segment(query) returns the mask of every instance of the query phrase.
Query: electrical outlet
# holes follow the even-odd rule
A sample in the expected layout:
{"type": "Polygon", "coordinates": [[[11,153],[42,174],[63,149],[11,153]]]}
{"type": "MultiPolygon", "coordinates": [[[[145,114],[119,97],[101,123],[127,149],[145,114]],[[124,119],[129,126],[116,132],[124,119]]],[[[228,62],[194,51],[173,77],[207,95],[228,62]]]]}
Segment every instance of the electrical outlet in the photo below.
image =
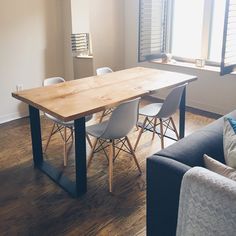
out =
{"type": "Polygon", "coordinates": [[[16,85],[16,91],[18,92],[23,90],[23,84],[20,84],[16,85]]]}

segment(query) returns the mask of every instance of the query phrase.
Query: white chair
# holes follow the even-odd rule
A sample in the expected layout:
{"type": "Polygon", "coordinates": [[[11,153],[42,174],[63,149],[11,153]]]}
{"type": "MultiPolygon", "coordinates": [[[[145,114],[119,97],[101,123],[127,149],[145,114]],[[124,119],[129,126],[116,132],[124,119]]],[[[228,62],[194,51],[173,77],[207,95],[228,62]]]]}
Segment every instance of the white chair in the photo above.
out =
{"type": "Polygon", "coordinates": [[[174,132],[178,141],[179,137],[179,136],[175,125],[172,116],[177,110],[180,104],[181,98],[183,93],[186,86],[186,84],[184,84],[173,89],[169,94],[165,100],[164,103],[153,103],[145,106],[139,110],[139,115],[145,117],[140,131],[136,142],[134,148],[135,151],[140,140],[142,133],[146,130],[152,131],[153,133],[152,139],[154,139],[156,132],[159,136],[161,140],[161,147],[163,150],[164,146],[164,137],[168,129],[174,132]],[[160,126],[160,135],[156,130],[156,129],[159,124],[160,126]],[[158,118],[159,119],[159,123],[157,123],[158,118]]]}
{"type": "MultiPolygon", "coordinates": [[[[62,137],[64,145],[64,166],[67,166],[68,157],[67,152],[67,145],[71,138],[73,143],[73,135],[74,125],[74,121],[65,122],[58,119],[49,114],[45,113],[45,116],[51,120],[53,121],[53,126],[44,149],[44,153],[46,153],[46,151],[50,142],[52,136],[57,133],[59,132],[61,137],[62,137]],[[68,134],[68,130],[70,131],[69,136],[68,134]]],[[[46,79],[43,82],[43,86],[47,86],[51,85],[65,82],[65,80],[63,78],[59,77],[54,77],[46,79]]],[[[86,121],[88,121],[92,119],[92,115],[86,117],[86,121]]],[[[90,146],[92,147],[91,141],[90,140],[88,136],[87,135],[87,139],[88,141],[90,146]]]]}
{"type": "Polygon", "coordinates": [[[100,67],[102,68],[97,68],[96,70],[96,74],[99,75],[103,75],[108,73],[112,73],[113,71],[111,68],[107,67],[100,67]]]}
{"type": "MultiPolygon", "coordinates": [[[[98,75],[102,75],[110,73],[114,72],[113,71],[111,68],[107,67],[100,67],[102,68],[97,68],[96,70],[96,74],[98,75]]],[[[112,108],[104,110],[99,121],[100,122],[102,121],[104,117],[110,115],[112,113],[113,109],[114,108],[112,108]]]]}
{"type": "Polygon", "coordinates": [[[96,138],[91,154],[88,161],[88,167],[90,166],[94,153],[103,150],[108,160],[109,166],[109,191],[112,192],[112,186],[113,166],[113,162],[121,150],[128,152],[133,156],[135,162],[141,175],[141,170],[137,159],[128,137],[127,136],[131,129],[135,126],[137,121],[138,115],[139,98],[132,100],[128,101],[121,104],[116,108],[114,110],[109,120],[105,121],[101,123],[90,126],[87,127],[87,133],[92,136],[96,138]],[[105,148],[109,146],[109,157],[107,154],[105,148]],[[118,149],[117,154],[115,151],[116,147],[118,149]],[[98,141],[100,145],[99,144],[97,148],[98,141]]]}

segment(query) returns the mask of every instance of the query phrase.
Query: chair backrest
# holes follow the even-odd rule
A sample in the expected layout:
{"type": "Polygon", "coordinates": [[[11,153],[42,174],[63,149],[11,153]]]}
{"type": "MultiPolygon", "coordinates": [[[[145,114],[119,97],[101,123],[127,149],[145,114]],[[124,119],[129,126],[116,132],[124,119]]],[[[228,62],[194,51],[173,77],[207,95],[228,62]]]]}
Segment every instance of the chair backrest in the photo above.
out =
{"type": "Polygon", "coordinates": [[[186,87],[187,83],[182,85],[181,85],[175,88],[169,93],[164,102],[160,110],[157,115],[160,118],[168,118],[172,116],[177,110],[180,104],[181,98],[184,91],[186,87]]]}
{"type": "Polygon", "coordinates": [[[96,70],[96,74],[99,75],[103,75],[108,73],[112,73],[113,71],[111,68],[107,67],[100,67],[102,68],[97,68],[96,70]]]}
{"type": "Polygon", "coordinates": [[[52,78],[48,78],[43,81],[43,86],[45,86],[61,83],[66,81],[62,78],[60,77],[59,77],[50,77],[52,78]]]}
{"type": "MultiPolygon", "coordinates": [[[[65,82],[65,80],[63,78],[59,77],[50,77],[52,78],[48,78],[43,81],[43,86],[47,86],[51,85],[65,82]]],[[[56,120],[54,119],[57,119],[52,116],[46,113],[44,114],[50,119],[56,120]]]]}
{"type": "Polygon", "coordinates": [[[106,129],[101,137],[101,138],[110,139],[118,139],[126,136],[136,124],[137,123],[138,115],[138,110],[140,98],[135,98],[137,99],[130,100],[123,103],[116,107],[111,116],[108,122],[106,129]]]}

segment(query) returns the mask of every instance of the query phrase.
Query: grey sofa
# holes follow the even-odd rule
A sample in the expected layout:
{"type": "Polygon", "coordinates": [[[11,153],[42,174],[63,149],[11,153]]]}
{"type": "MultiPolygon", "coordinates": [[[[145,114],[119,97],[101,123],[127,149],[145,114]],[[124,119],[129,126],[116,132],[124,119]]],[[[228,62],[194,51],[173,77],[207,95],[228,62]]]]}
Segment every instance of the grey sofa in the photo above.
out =
{"type": "MultiPolygon", "coordinates": [[[[174,144],[160,151],[147,159],[147,236],[172,236],[176,235],[176,231],[178,212],[180,189],[183,176],[189,169],[195,166],[199,166],[204,167],[203,160],[203,154],[207,154],[212,157],[221,162],[224,163],[223,147],[223,118],[220,118],[209,125],[178,141],[174,144]]],[[[236,118],[236,111],[226,115],[236,118]]]]}

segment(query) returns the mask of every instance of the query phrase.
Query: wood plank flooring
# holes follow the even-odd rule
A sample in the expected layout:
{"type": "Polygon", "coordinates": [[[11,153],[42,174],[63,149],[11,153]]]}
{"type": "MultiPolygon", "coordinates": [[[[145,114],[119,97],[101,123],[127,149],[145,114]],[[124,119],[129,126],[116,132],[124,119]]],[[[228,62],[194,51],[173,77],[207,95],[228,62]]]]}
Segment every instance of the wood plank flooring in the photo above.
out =
{"type": "MultiPolygon", "coordinates": [[[[125,153],[120,153],[114,164],[113,194],[108,193],[108,167],[106,159],[102,153],[96,154],[90,168],[88,170],[88,192],[83,196],[78,199],[73,199],[46,176],[42,173],[33,167],[32,159],[30,133],[28,119],[26,118],[0,125],[0,184],[1,188],[0,195],[0,235],[96,235],[109,235],[113,236],[118,235],[131,236],[136,235],[141,236],[145,235],[146,213],[146,182],[145,178],[146,174],[146,158],[160,149],[160,141],[158,137],[151,141],[152,135],[148,132],[144,133],[136,152],[143,173],[140,177],[132,159],[125,153]]],[[[63,168],[63,147],[60,135],[56,135],[52,139],[45,157],[51,161],[68,175],[72,177],[74,173],[74,147],[70,150],[68,167],[63,168]]],[[[188,134],[213,121],[213,119],[187,112],[186,117],[186,133],[188,134]]],[[[42,116],[42,126],[43,144],[45,144],[50,131],[52,123],[42,116]]],[[[139,133],[134,129],[130,136],[132,144],[134,144],[139,133]]],[[[166,141],[166,145],[170,145],[174,141],[166,141]]],[[[174,116],[176,122],[179,116],[174,116]]],[[[88,154],[91,149],[88,147],[88,154]]]]}

